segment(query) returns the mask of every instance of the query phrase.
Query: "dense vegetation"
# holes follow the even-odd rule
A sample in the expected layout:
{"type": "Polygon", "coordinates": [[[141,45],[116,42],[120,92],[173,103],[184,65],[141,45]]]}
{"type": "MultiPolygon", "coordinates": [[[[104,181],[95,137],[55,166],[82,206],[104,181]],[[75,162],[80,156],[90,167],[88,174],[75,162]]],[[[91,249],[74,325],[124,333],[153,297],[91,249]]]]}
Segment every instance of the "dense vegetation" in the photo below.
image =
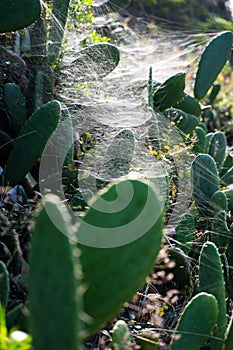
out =
{"type": "MultiPolygon", "coordinates": [[[[103,38],[96,30],[93,14],[111,14],[117,10],[128,14],[137,9],[137,3],[126,0],[108,0],[94,7],[91,0],[74,1],[62,0],[45,1],[46,7],[38,0],[21,0],[20,4],[3,0],[0,9],[0,156],[1,175],[0,240],[0,349],[7,350],[22,349],[49,350],[108,349],[231,350],[233,346],[233,320],[232,311],[233,289],[233,205],[232,106],[226,93],[228,77],[232,75],[232,69],[228,61],[233,46],[233,32],[229,30],[218,33],[204,46],[194,74],[179,72],[160,82],[154,79],[153,69],[148,67],[148,81],[139,89],[138,108],[150,115],[145,133],[124,126],[112,135],[109,127],[96,134],[96,125],[81,134],[76,127],[95,111],[93,90],[117,68],[121,57],[120,49],[111,42],[111,38],[103,38]],[[74,32],[85,33],[78,48],[68,50],[67,57],[76,69],[80,85],[75,83],[69,100],[61,92],[66,79],[63,63],[64,48],[67,44],[64,36],[66,25],[74,32]],[[134,159],[139,142],[144,146],[144,174],[134,159]],[[96,172],[83,169],[84,161],[100,165],[96,172]],[[98,164],[98,147],[101,143],[106,149],[98,164]],[[187,92],[189,79],[193,82],[187,92]],[[83,101],[84,91],[89,99],[83,101]],[[146,86],[147,98],[143,92],[146,86]],[[182,186],[183,180],[188,187],[182,186]]],[[[210,1],[197,5],[197,1],[152,1],[141,1],[146,11],[185,24],[194,24],[196,16],[201,23],[210,20],[212,12],[228,21],[229,15],[221,1],[218,8],[210,1]]],[[[215,18],[213,22],[226,26],[231,24],[215,18]]],[[[107,95],[107,104],[111,110],[112,99],[107,95]]]]}
{"type": "Polygon", "coordinates": [[[166,25],[170,25],[171,28],[175,29],[175,28],[179,29],[183,28],[195,30],[220,30],[224,28],[227,29],[232,29],[231,14],[225,0],[217,1],[207,0],[203,1],[193,0],[188,1],[184,0],[146,0],[136,1],[132,0],[127,10],[137,16],[149,15],[156,16],[158,22],[167,20],[166,25]]]}

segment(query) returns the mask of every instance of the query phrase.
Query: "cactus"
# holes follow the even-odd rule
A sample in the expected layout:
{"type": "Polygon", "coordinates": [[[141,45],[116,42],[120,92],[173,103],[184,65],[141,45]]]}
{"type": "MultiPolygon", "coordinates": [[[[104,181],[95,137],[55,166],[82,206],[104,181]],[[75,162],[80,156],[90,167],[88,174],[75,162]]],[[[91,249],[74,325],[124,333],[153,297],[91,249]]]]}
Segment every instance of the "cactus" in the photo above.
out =
{"type": "Polygon", "coordinates": [[[50,35],[49,39],[51,43],[48,49],[48,61],[50,65],[55,64],[58,59],[60,54],[64,33],[67,20],[69,6],[70,0],[53,0],[52,16],[52,20],[56,23],[52,23],[50,27],[50,35]],[[59,25],[56,24],[58,23],[59,25]]]}
{"type": "Polygon", "coordinates": [[[176,238],[178,245],[187,255],[190,251],[192,243],[194,238],[195,230],[195,223],[193,214],[185,213],[180,217],[180,219],[175,229],[176,231],[176,238]]]}
{"type": "Polygon", "coordinates": [[[148,87],[148,106],[153,109],[153,82],[152,67],[150,67],[149,72],[148,87]]]}
{"type": "Polygon", "coordinates": [[[226,157],[227,158],[225,158],[220,171],[220,177],[222,177],[232,166],[233,168],[233,158],[231,154],[227,154],[226,157]]]}
{"type": "Polygon", "coordinates": [[[193,147],[193,151],[197,153],[203,153],[205,152],[206,144],[206,134],[202,127],[198,126],[195,129],[196,136],[197,138],[195,142],[193,147]]]}
{"type": "Polygon", "coordinates": [[[23,0],[19,2],[11,0],[1,0],[0,7],[0,33],[15,31],[23,28],[33,23],[40,16],[41,8],[41,4],[39,0],[23,0]]]}
{"type": "Polygon", "coordinates": [[[201,108],[199,103],[196,99],[189,95],[185,94],[184,98],[178,103],[176,107],[181,110],[188,114],[193,115],[197,117],[200,117],[201,113],[201,108]]]}
{"type": "Polygon", "coordinates": [[[135,138],[133,132],[125,128],[116,134],[107,150],[102,163],[99,170],[99,176],[105,180],[111,180],[128,174],[131,164],[134,153],[135,142],[135,138]]]}
{"type": "Polygon", "coordinates": [[[219,250],[220,255],[221,254],[225,253],[228,246],[230,231],[227,226],[226,219],[226,211],[222,210],[215,214],[211,221],[211,241],[216,245],[219,250]]]}
{"type": "Polygon", "coordinates": [[[39,109],[43,105],[52,100],[54,91],[55,84],[55,80],[54,73],[50,67],[45,63],[45,64],[41,65],[40,69],[37,70],[35,80],[35,88],[33,105],[34,109],[35,110],[39,109]]]}
{"type": "MultiPolygon", "coordinates": [[[[228,265],[231,267],[233,266],[233,223],[230,227],[230,233],[228,246],[227,255],[228,265]]],[[[233,269],[231,268],[229,270],[229,296],[232,300],[233,298],[233,269]]]]}
{"type": "Polygon", "coordinates": [[[218,83],[214,83],[211,91],[208,97],[209,103],[212,104],[213,104],[213,103],[217,96],[220,91],[221,87],[222,86],[218,83]]]}
{"type": "Polygon", "coordinates": [[[213,139],[214,133],[212,132],[208,133],[206,135],[206,141],[205,150],[207,154],[209,152],[209,148],[211,143],[212,137],[213,139]]]}
{"type": "Polygon", "coordinates": [[[113,350],[125,350],[129,349],[132,342],[132,337],[125,321],[121,320],[118,320],[115,324],[112,330],[112,340],[113,350]]]}
{"type": "Polygon", "coordinates": [[[228,204],[226,192],[218,190],[220,191],[216,191],[212,196],[210,200],[209,207],[210,205],[210,210],[213,216],[214,216],[219,213],[220,210],[227,212],[228,208],[228,204]]]}
{"type": "Polygon", "coordinates": [[[213,159],[210,155],[204,154],[199,154],[194,160],[192,164],[191,173],[191,177],[192,191],[193,197],[198,208],[202,213],[208,215],[210,207],[209,204],[211,198],[214,193],[220,189],[220,182],[216,165],[213,159]]]}
{"type": "Polygon", "coordinates": [[[160,202],[151,187],[140,181],[134,180],[125,180],[104,189],[101,195],[95,200],[85,216],[77,232],[79,244],[82,252],[80,259],[83,268],[84,282],[88,287],[84,297],[84,310],[92,319],[92,323],[87,325],[88,333],[93,333],[108,320],[115,315],[125,301],[130,299],[134,294],[137,289],[141,287],[146,277],[153,265],[159,251],[162,237],[163,219],[163,214],[160,202]],[[115,200],[118,192],[120,196],[119,201],[115,200]],[[125,201],[129,204],[122,208],[125,201]],[[129,196],[132,197],[129,203],[129,196]],[[140,264],[137,262],[140,258],[140,264]]]}
{"type": "Polygon", "coordinates": [[[221,167],[225,157],[227,143],[225,134],[222,132],[220,131],[216,131],[211,138],[211,141],[210,141],[208,153],[212,156],[216,163],[218,169],[221,169],[221,167]]]}
{"type": "Polygon", "coordinates": [[[193,297],[187,305],[182,313],[175,330],[175,335],[172,342],[171,346],[171,350],[200,350],[201,347],[209,337],[210,337],[216,322],[218,313],[218,306],[216,298],[212,295],[207,293],[202,292],[193,297]]]}
{"type": "Polygon", "coordinates": [[[221,178],[221,183],[225,186],[231,185],[233,182],[233,165],[228,171],[224,173],[224,174],[221,178]]]}
{"type": "Polygon", "coordinates": [[[76,350],[81,346],[81,335],[83,326],[80,316],[82,305],[82,297],[80,293],[81,273],[77,247],[68,240],[71,233],[71,219],[65,209],[59,204],[60,199],[54,195],[49,195],[44,198],[44,207],[39,214],[36,220],[36,225],[33,233],[32,246],[30,254],[29,293],[30,311],[30,318],[31,330],[34,344],[33,348],[37,350],[43,350],[47,348],[61,350],[67,349],[76,350]],[[62,230],[62,232],[57,228],[56,223],[62,230]]]}
{"type": "Polygon", "coordinates": [[[153,97],[154,104],[154,108],[155,110],[159,110],[161,112],[168,108],[169,108],[176,105],[179,101],[181,101],[184,96],[185,80],[185,73],[179,73],[167,79],[163,84],[162,84],[155,89],[153,97]]]}
{"type": "Polygon", "coordinates": [[[80,75],[80,79],[95,79],[104,77],[113,71],[118,64],[120,59],[120,53],[117,47],[111,44],[103,43],[92,45],[85,48],[78,53],[77,56],[71,64],[76,65],[77,75],[80,75]]]}
{"type": "Polygon", "coordinates": [[[233,41],[233,34],[230,30],[225,32],[221,33],[212,39],[208,44],[204,50],[200,59],[195,81],[194,92],[194,96],[199,100],[203,98],[206,94],[216,79],[218,75],[221,71],[230,55],[232,47],[233,41]]]}
{"type": "Polygon", "coordinates": [[[4,307],[5,310],[7,305],[9,293],[9,276],[7,268],[5,264],[1,261],[0,262],[0,299],[1,307],[4,307]]]}
{"type": "Polygon", "coordinates": [[[32,115],[25,123],[14,145],[11,153],[7,161],[4,172],[2,176],[6,184],[15,185],[20,182],[31,169],[35,162],[40,157],[49,138],[56,128],[60,117],[61,109],[60,104],[56,101],[52,101],[43,106],[32,115]]]}
{"type": "Polygon", "coordinates": [[[217,301],[219,310],[215,328],[213,333],[213,337],[210,339],[211,345],[211,350],[221,350],[224,342],[224,338],[226,329],[226,313],[225,290],[224,278],[223,274],[222,265],[219,253],[214,243],[210,242],[206,242],[203,246],[200,254],[199,267],[199,290],[214,295],[217,301]]]}
{"type": "Polygon", "coordinates": [[[12,51],[8,50],[4,47],[0,45],[0,70],[4,77],[4,81],[16,83],[25,88],[25,83],[26,77],[25,79],[26,66],[25,61],[18,55],[12,51]]]}
{"type": "Polygon", "coordinates": [[[227,189],[222,192],[226,195],[227,200],[228,208],[228,209],[230,212],[232,216],[233,214],[233,189],[231,188],[229,189],[227,189]]]}
{"type": "Polygon", "coordinates": [[[25,103],[25,99],[21,91],[20,87],[16,84],[12,83],[7,83],[9,84],[4,85],[3,92],[4,90],[4,99],[6,106],[11,125],[12,132],[12,136],[17,136],[19,133],[21,129],[27,118],[27,115],[25,103]]]}
{"type": "Polygon", "coordinates": [[[195,129],[199,122],[197,117],[193,115],[189,114],[186,113],[181,110],[174,108],[170,108],[172,109],[167,109],[164,113],[171,121],[175,121],[174,122],[179,129],[185,134],[189,134],[193,132],[194,128],[195,129]]]}
{"type": "Polygon", "coordinates": [[[227,329],[225,336],[225,339],[224,350],[232,350],[233,346],[233,315],[232,315],[229,323],[227,329]]]}

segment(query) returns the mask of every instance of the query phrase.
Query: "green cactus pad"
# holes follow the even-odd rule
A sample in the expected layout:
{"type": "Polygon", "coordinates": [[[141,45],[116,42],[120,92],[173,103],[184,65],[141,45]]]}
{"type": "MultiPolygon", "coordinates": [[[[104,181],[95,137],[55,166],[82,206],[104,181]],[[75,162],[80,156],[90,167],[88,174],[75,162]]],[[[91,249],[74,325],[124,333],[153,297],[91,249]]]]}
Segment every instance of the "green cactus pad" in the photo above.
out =
{"type": "Polygon", "coordinates": [[[224,174],[221,178],[221,183],[225,186],[231,185],[233,182],[233,166],[225,173],[224,174]]]}
{"type": "Polygon", "coordinates": [[[7,161],[3,177],[5,183],[12,186],[20,182],[30,170],[36,161],[41,155],[48,140],[56,128],[60,118],[61,110],[60,103],[56,101],[52,101],[43,106],[33,114],[31,116],[25,123],[14,145],[11,153],[7,161]]]}
{"type": "Polygon", "coordinates": [[[99,176],[104,179],[110,180],[118,178],[127,175],[130,169],[131,164],[134,153],[135,141],[135,137],[133,132],[128,129],[124,129],[116,134],[107,150],[102,163],[99,170],[99,176]]]}
{"type": "Polygon", "coordinates": [[[209,202],[213,194],[220,189],[220,181],[216,165],[213,159],[210,155],[204,154],[199,154],[194,160],[192,164],[191,171],[191,180],[193,197],[199,210],[205,214],[208,214],[209,210],[209,202]]]}
{"type": "Polygon", "coordinates": [[[231,154],[227,154],[226,158],[225,158],[220,171],[220,177],[222,177],[232,166],[233,168],[233,156],[231,154]]]}
{"type": "Polygon", "coordinates": [[[200,117],[201,113],[201,107],[199,103],[196,99],[189,95],[185,95],[183,99],[178,103],[177,108],[180,109],[186,113],[189,114],[193,115],[197,117],[200,117]]]}
{"type": "Polygon", "coordinates": [[[224,210],[221,210],[215,214],[211,221],[211,241],[216,245],[219,250],[219,253],[222,254],[226,252],[228,245],[230,233],[230,231],[227,226],[227,222],[226,213],[224,210]]]}
{"type": "Polygon", "coordinates": [[[27,116],[25,101],[25,99],[21,91],[20,87],[16,84],[12,83],[7,83],[9,84],[4,85],[4,99],[9,117],[10,118],[11,128],[13,132],[13,136],[17,136],[26,120],[27,116]]]}
{"type": "Polygon", "coordinates": [[[155,89],[153,97],[154,105],[155,110],[163,111],[166,109],[176,105],[179,101],[181,101],[184,96],[185,82],[185,73],[179,73],[175,75],[166,80],[165,82],[155,89]]]}
{"type": "Polygon", "coordinates": [[[176,230],[176,239],[178,244],[187,255],[190,251],[192,243],[194,238],[195,230],[195,222],[194,217],[193,215],[188,213],[184,213],[180,218],[175,230],[176,230]]]}
{"type": "Polygon", "coordinates": [[[226,212],[228,209],[227,197],[226,192],[218,190],[220,191],[216,191],[212,196],[210,200],[210,210],[212,211],[213,215],[218,214],[221,210],[226,212]]]}
{"type": "Polygon", "coordinates": [[[174,121],[175,125],[185,134],[189,134],[195,129],[199,122],[199,119],[195,116],[184,112],[180,109],[172,108],[165,110],[164,113],[171,121],[174,121]]]}
{"type": "Polygon", "coordinates": [[[211,138],[210,144],[209,145],[209,149],[208,153],[212,156],[216,163],[218,169],[221,169],[222,164],[224,160],[226,151],[227,143],[226,137],[224,133],[220,131],[216,131],[211,138]]]}
{"type": "Polygon", "coordinates": [[[195,129],[196,139],[194,143],[193,150],[194,152],[199,153],[203,153],[205,151],[206,145],[206,134],[202,127],[198,126],[195,129]]]}
{"type": "Polygon", "coordinates": [[[233,41],[233,33],[229,30],[218,35],[210,41],[204,50],[201,57],[198,68],[195,81],[194,92],[194,96],[199,100],[204,98],[211,86],[214,82],[221,71],[230,55],[232,47],[233,41]]]}
{"type": "Polygon", "coordinates": [[[105,43],[99,43],[101,44],[96,44],[88,47],[84,49],[79,52],[76,59],[72,63],[72,65],[76,65],[76,70],[82,79],[97,79],[102,78],[106,76],[114,70],[118,64],[120,59],[120,53],[117,47],[111,44],[105,43]]]}
{"type": "Polygon", "coordinates": [[[70,0],[53,0],[52,19],[53,23],[51,23],[50,30],[50,35],[49,39],[51,44],[48,49],[48,61],[50,65],[54,64],[58,60],[62,45],[63,38],[67,19],[69,7],[70,0]],[[59,26],[56,24],[59,23],[59,26]]]}
{"type": "Polygon", "coordinates": [[[142,285],[154,264],[161,245],[163,222],[163,214],[160,202],[151,187],[141,181],[133,180],[123,180],[104,190],[101,194],[92,204],[77,232],[79,242],[86,244],[80,244],[82,254],[80,258],[83,269],[84,281],[88,287],[84,297],[84,310],[91,317],[93,322],[87,326],[89,333],[93,333],[118,312],[124,303],[131,298],[142,285]]]}
{"type": "Polygon", "coordinates": [[[211,350],[221,350],[224,342],[224,338],[226,329],[226,313],[225,290],[225,286],[223,273],[222,264],[218,250],[214,243],[210,242],[206,242],[203,246],[200,254],[199,269],[199,291],[209,293],[216,297],[218,305],[219,310],[215,328],[211,340],[211,350]]]}
{"type": "Polygon", "coordinates": [[[210,336],[216,322],[218,313],[218,306],[216,298],[213,295],[205,293],[199,293],[191,299],[191,300],[186,306],[179,320],[175,330],[176,331],[174,339],[171,346],[171,350],[200,350],[201,347],[210,336]]]}
{"type": "Polygon", "coordinates": [[[39,0],[22,0],[18,1],[10,0],[1,0],[0,7],[0,33],[15,31],[23,28],[33,23],[40,16],[41,8],[41,4],[39,0]]]}
{"type": "Polygon", "coordinates": [[[33,338],[34,348],[38,350],[51,349],[62,350],[66,349],[73,350],[79,349],[81,345],[80,335],[83,327],[82,322],[79,317],[82,305],[82,299],[80,294],[81,272],[79,260],[79,253],[77,247],[69,241],[68,237],[71,233],[71,220],[65,208],[61,206],[59,197],[53,195],[48,195],[44,200],[44,207],[38,215],[32,237],[32,248],[30,254],[30,264],[29,285],[30,317],[31,331],[33,338]],[[59,225],[60,231],[55,224],[59,225]]]}

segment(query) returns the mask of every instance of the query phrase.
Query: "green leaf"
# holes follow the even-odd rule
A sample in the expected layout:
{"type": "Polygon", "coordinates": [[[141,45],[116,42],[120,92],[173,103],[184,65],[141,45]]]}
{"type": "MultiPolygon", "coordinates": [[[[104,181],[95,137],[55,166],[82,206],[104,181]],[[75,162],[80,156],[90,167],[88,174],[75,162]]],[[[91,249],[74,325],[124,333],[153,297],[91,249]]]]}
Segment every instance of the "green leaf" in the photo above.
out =
{"type": "Polygon", "coordinates": [[[174,106],[184,97],[185,79],[185,73],[178,73],[168,79],[155,90],[153,98],[154,102],[154,108],[160,111],[163,111],[168,108],[174,106]]]}
{"type": "Polygon", "coordinates": [[[195,97],[199,100],[204,98],[211,86],[214,82],[224,66],[230,54],[232,48],[233,40],[233,33],[229,30],[218,35],[211,40],[204,50],[201,57],[198,68],[195,81],[194,92],[195,97]]]}

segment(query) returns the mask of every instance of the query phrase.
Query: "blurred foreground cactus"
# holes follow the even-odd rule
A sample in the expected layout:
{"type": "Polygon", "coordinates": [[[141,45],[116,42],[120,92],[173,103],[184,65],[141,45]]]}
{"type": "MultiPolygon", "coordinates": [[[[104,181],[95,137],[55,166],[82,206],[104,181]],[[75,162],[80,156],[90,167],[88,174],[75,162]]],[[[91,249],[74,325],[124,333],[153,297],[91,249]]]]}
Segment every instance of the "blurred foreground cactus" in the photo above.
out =
{"type": "Polygon", "coordinates": [[[44,208],[39,214],[33,236],[30,264],[29,294],[32,332],[35,350],[43,349],[50,344],[49,349],[64,349],[69,343],[69,349],[77,349],[77,345],[83,337],[92,334],[97,330],[117,312],[125,301],[129,300],[141,285],[153,266],[161,246],[163,223],[163,214],[157,196],[150,186],[142,182],[134,180],[123,180],[104,190],[96,199],[92,207],[83,218],[79,227],[71,226],[71,219],[57,196],[47,195],[44,200],[44,208]],[[111,214],[100,211],[104,200],[107,207],[111,206],[116,196],[116,186],[126,190],[128,186],[133,186],[133,197],[127,208],[111,214]],[[104,248],[92,246],[98,235],[98,229],[102,232],[107,231],[121,246],[111,247],[111,240],[104,248]],[[136,224],[139,213],[151,224],[143,231],[143,226],[136,224]],[[131,240],[128,244],[124,244],[124,237],[127,233],[131,235],[131,240]],[[85,239],[91,246],[75,243],[75,239],[81,241],[85,239]],[[150,205],[145,205],[148,195],[150,199],[150,205]],[[141,263],[137,264],[139,258],[141,263]]]}

